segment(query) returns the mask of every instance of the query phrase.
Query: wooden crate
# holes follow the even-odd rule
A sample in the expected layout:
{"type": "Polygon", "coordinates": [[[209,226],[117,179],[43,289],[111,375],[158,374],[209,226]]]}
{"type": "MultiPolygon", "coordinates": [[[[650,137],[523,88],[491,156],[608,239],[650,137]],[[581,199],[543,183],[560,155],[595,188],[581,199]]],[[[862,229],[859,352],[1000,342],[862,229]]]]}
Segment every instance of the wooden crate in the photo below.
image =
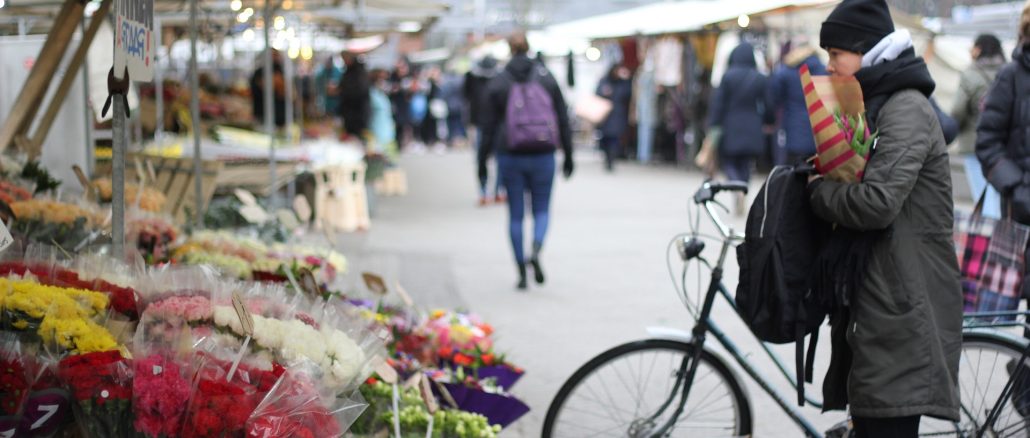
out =
{"type": "MultiPolygon", "coordinates": [[[[191,219],[187,212],[193,212],[196,208],[195,179],[193,159],[187,158],[169,158],[151,155],[130,153],[127,157],[127,162],[132,163],[138,158],[146,168],[148,164],[153,167],[155,179],[149,186],[165,194],[166,200],[163,212],[172,216],[177,223],[185,223],[191,219]]],[[[202,193],[201,214],[205,211],[215,192],[218,177],[224,166],[221,162],[204,160],[202,164],[202,172],[201,179],[203,192],[202,193]]]]}

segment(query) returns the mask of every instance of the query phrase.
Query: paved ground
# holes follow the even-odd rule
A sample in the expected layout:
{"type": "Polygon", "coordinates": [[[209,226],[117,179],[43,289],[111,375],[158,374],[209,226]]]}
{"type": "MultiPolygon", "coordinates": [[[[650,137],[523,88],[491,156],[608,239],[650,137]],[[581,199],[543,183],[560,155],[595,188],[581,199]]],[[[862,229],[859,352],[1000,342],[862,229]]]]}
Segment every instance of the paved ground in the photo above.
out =
{"type": "MultiPolygon", "coordinates": [[[[507,437],[538,437],[547,407],[563,382],[583,363],[608,348],[627,341],[645,338],[647,326],[666,326],[687,329],[692,325],[688,313],[677,298],[666,271],[665,248],[671,236],[688,229],[687,201],[702,181],[699,175],[667,167],[622,165],[613,176],[602,172],[599,158],[582,152],[574,178],[557,182],[553,203],[552,224],[543,258],[549,282],[526,293],[515,292],[515,270],[506,233],[506,209],[500,206],[476,208],[473,157],[467,151],[443,155],[405,156],[401,161],[409,176],[410,192],[406,197],[378,199],[371,231],[341,239],[353,265],[352,272],[371,270],[402,283],[425,307],[444,306],[472,309],[497,326],[497,347],[528,372],[514,390],[533,410],[503,434],[507,437]]],[[[749,383],[756,437],[800,436],[800,431],[756,384],[749,383]]],[[[793,400],[793,395],[735,314],[726,305],[716,307],[716,319],[769,377],[776,377],[777,387],[793,400]]],[[[843,419],[843,413],[821,415],[815,408],[803,410],[821,430],[843,419]]],[[[823,342],[816,368],[823,371],[828,363],[828,342],[823,342]]],[[[737,273],[735,259],[730,257],[727,275],[732,289],[737,273]]],[[[791,360],[793,345],[778,349],[786,360],[791,360]]],[[[709,244],[708,255],[715,258],[715,245],[709,244]]],[[[744,225],[741,219],[732,220],[738,229],[744,225]]],[[[818,395],[819,382],[809,388],[818,395]]]]}

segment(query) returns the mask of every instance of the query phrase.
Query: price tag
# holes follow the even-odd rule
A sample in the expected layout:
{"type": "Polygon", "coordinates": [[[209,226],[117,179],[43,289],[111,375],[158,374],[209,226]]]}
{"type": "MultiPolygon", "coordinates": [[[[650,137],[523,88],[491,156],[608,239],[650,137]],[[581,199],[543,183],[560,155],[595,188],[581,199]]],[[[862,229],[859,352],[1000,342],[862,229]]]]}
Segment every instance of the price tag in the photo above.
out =
{"type": "Polygon", "coordinates": [[[268,213],[264,209],[257,205],[245,205],[238,210],[238,211],[243,218],[249,223],[254,224],[262,224],[268,221],[269,217],[268,213]]]}
{"type": "Polygon", "coordinates": [[[458,405],[451,394],[443,384],[439,382],[434,380],[433,382],[436,386],[440,394],[446,403],[454,409],[458,409],[458,405]]]}
{"type": "Polygon", "coordinates": [[[293,203],[294,212],[295,212],[298,218],[302,223],[308,223],[311,219],[312,213],[312,209],[306,197],[302,195],[299,195],[294,198],[293,203]]]}
{"type": "Polygon", "coordinates": [[[412,375],[404,382],[403,387],[406,388],[417,388],[419,384],[422,377],[422,375],[420,372],[412,375]]]}
{"type": "Polygon", "coordinates": [[[89,180],[80,166],[76,165],[72,165],[72,169],[76,177],[79,181],[85,192],[84,196],[88,199],[92,198],[94,194],[94,189],[93,185],[89,180]]]}
{"type": "Polygon", "coordinates": [[[248,312],[242,299],[238,293],[234,291],[232,294],[232,304],[240,320],[242,329],[244,333],[243,334],[249,337],[253,335],[253,319],[250,313],[248,312]]]}
{"type": "Polygon", "coordinates": [[[14,240],[7,227],[1,220],[0,222],[0,252],[6,251],[9,247],[13,244],[14,240]]]}
{"type": "Polygon", "coordinates": [[[302,289],[313,297],[320,298],[322,295],[322,290],[310,269],[306,268],[301,268],[298,273],[299,277],[298,280],[302,289]]]}
{"type": "Polygon", "coordinates": [[[385,382],[389,384],[393,384],[397,383],[399,377],[395,369],[391,366],[385,361],[380,361],[374,368],[375,373],[385,382]]]}
{"type": "Polygon", "coordinates": [[[414,301],[412,298],[400,284],[398,281],[395,285],[396,291],[401,298],[405,305],[409,307],[414,307],[414,301]]]}
{"type": "Polygon", "coordinates": [[[420,387],[421,396],[426,406],[428,411],[431,415],[436,413],[439,409],[439,405],[430,385],[430,379],[421,374],[422,375],[420,387]]]}
{"type": "Polygon", "coordinates": [[[246,190],[242,189],[235,189],[234,194],[245,206],[258,205],[256,197],[250,192],[246,190]]]}
{"type": "Polygon", "coordinates": [[[381,295],[385,295],[388,291],[385,282],[381,276],[367,272],[363,272],[361,275],[364,282],[367,288],[371,291],[377,294],[381,295]]]}

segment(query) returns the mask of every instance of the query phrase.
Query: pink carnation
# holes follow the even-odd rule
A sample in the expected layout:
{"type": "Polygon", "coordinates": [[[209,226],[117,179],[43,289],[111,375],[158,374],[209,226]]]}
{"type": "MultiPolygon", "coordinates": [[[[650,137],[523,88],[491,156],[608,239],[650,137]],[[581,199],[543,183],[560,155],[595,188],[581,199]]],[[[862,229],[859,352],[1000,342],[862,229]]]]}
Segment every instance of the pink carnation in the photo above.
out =
{"type": "Polygon", "coordinates": [[[183,369],[174,361],[159,355],[153,355],[145,358],[135,360],[135,377],[133,383],[135,423],[135,429],[148,437],[157,437],[178,436],[182,427],[182,422],[190,392],[190,384],[183,375],[183,369]]]}
{"type": "Polygon", "coordinates": [[[159,301],[148,306],[145,313],[153,317],[161,319],[169,319],[173,317],[179,317],[191,323],[194,322],[206,321],[212,318],[213,312],[210,300],[202,296],[176,296],[159,301]]]}

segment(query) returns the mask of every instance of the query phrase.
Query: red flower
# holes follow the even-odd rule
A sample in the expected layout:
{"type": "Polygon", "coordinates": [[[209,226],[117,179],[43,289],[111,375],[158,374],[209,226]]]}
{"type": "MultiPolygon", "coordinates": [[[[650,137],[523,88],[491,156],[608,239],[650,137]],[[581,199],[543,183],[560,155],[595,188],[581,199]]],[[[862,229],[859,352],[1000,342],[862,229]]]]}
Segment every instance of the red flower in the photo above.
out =
{"type": "Polygon", "coordinates": [[[490,353],[482,355],[481,359],[484,365],[489,366],[493,365],[495,361],[495,357],[494,354],[488,354],[490,353]]]}
{"type": "Polygon", "coordinates": [[[470,356],[466,355],[462,353],[458,353],[454,355],[453,360],[455,364],[462,366],[470,366],[476,361],[470,356]]]}

